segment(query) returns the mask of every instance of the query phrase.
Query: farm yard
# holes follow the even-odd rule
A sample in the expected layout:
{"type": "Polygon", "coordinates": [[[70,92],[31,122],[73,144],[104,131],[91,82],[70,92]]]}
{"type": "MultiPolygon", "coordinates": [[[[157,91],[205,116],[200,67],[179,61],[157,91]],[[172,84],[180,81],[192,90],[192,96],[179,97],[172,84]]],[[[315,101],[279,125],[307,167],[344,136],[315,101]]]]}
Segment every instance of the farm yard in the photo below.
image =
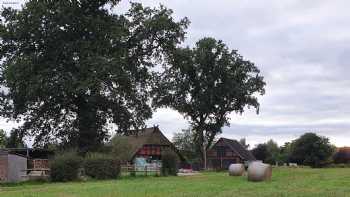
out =
{"type": "Polygon", "coordinates": [[[123,177],[118,180],[59,183],[25,183],[10,185],[4,185],[0,186],[0,196],[3,197],[120,197],[140,197],[145,196],[149,197],[178,196],[189,196],[212,197],[217,196],[221,197],[244,196],[250,197],[263,196],[314,196],[341,197],[350,196],[350,168],[330,168],[322,169],[300,168],[290,168],[281,167],[273,169],[272,181],[255,183],[246,181],[246,177],[230,177],[224,172],[206,172],[195,176],[179,177],[154,177],[150,176],[146,177],[123,177]]]}

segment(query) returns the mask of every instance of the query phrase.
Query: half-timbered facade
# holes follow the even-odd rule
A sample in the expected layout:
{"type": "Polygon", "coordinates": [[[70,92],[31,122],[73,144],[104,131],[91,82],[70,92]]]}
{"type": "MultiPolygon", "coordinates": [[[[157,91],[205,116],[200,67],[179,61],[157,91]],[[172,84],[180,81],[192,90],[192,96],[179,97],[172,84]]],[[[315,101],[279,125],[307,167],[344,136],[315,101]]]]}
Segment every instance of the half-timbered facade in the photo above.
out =
{"type": "Polygon", "coordinates": [[[238,142],[238,141],[225,138],[220,138],[207,152],[207,163],[209,168],[214,169],[227,169],[231,163],[243,163],[247,161],[251,161],[256,160],[254,156],[238,142]]]}

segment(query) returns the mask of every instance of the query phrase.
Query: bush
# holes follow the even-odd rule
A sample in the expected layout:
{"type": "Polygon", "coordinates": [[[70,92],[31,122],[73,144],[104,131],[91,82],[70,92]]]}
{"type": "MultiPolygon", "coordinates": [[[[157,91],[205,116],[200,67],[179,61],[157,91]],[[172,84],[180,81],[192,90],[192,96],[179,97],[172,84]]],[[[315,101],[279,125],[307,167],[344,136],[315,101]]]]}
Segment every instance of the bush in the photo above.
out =
{"type": "Polygon", "coordinates": [[[84,164],[85,174],[90,177],[96,179],[113,179],[118,177],[120,173],[120,162],[116,159],[115,159],[108,155],[96,153],[92,153],[94,154],[88,154],[85,160],[84,164]]]}
{"type": "Polygon", "coordinates": [[[178,165],[178,156],[173,152],[169,152],[171,151],[164,153],[162,156],[162,163],[161,174],[164,176],[172,175],[175,176],[177,175],[178,168],[177,163],[178,165]]]}
{"type": "Polygon", "coordinates": [[[82,158],[78,156],[75,152],[69,152],[62,154],[58,154],[58,156],[53,159],[50,164],[51,170],[51,180],[57,182],[62,182],[78,180],[79,176],[79,171],[82,165],[82,158]]]}

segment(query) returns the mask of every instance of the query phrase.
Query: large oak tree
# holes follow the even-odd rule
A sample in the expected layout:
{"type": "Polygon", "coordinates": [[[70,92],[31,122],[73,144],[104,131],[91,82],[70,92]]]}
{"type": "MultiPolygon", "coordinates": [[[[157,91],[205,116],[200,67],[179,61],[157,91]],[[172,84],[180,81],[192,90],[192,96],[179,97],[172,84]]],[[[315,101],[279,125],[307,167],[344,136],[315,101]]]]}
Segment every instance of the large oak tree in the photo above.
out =
{"type": "Polygon", "coordinates": [[[229,124],[229,116],[231,112],[242,113],[249,105],[259,110],[259,105],[257,96],[264,94],[264,89],[265,83],[258,68],[251,62],[245,59],[234,50],[230,50],[222,41],[218,41],[212,38],[205,38],[198,41],[194,48],[178,48],[176,52],[167,58],[167,63],[164,67],[165,70],[160,80],[159,87],[155,97],[155,106],[170,107],[182,114],[190,121],[191,125],[195,132],[196,141],[202,153],[202,160],[206,168],[206,150],[211,146],[215,136],[221,132],[222,127],[229,124]]]}
{"type": "Polygon", "coordinates": [[[114,9],[118,8],[119,0],[82,0],[78,1],[64,0],[29,0],[20,11],[7,8],[1,11],[0,32],[0,81],[2,88],[0,99],[1,116],[22,121],[21,131],[36,137],[36,144],[41,145],[56,139],[78,146],[84,152],[97,147],[107,136],[106,124],[115,123],[119,131],[126,130],[130,127],[137,128],[144,125],[144,121],[151,117],[152,112],[149,100],[155,76],[152,67],[161,62],[165,54],[169,55],[178,43],[183,42],[185,31],[189,21],[185,18],[176,22],[172,17],[172,11],[162,6],[155,8],[144,7],[138,3],[132,3],[130,10],[123,14],[116,14],[114,9]]]}

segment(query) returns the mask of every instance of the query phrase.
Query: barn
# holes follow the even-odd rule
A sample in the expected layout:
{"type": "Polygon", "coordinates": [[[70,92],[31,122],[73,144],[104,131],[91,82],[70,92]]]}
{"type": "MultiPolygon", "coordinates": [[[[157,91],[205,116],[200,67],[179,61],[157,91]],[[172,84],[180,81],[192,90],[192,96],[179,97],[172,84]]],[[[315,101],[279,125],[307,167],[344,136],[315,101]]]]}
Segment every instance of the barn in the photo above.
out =
{"type": "Polygon", "coordinates": [[[229,165],[233,163],[243,163],[248,161],[252,161],[256,160],[252,153],[242,146],[238,141],[225,138],[220,138],[207,152],[207,162],[208,168],[213,169],[228,169],[229,165]]]}
{"type": "Polygon", "coordinates": [[[158,126],[153,127],[141,129],[137,131],[132,131],[126,132],[130,135],[124,136],[119,136],[122,138],[128,143],[131,150],[128,159],[129,163],[134,163],[139,160],[144,160],[150,163],[158,162],[161,160],[164,153],[169,151],[172,152],[178,156],[181,163],[185,162],[184,158],[175,147],[165,136],[160,130],[158,126]]]}

